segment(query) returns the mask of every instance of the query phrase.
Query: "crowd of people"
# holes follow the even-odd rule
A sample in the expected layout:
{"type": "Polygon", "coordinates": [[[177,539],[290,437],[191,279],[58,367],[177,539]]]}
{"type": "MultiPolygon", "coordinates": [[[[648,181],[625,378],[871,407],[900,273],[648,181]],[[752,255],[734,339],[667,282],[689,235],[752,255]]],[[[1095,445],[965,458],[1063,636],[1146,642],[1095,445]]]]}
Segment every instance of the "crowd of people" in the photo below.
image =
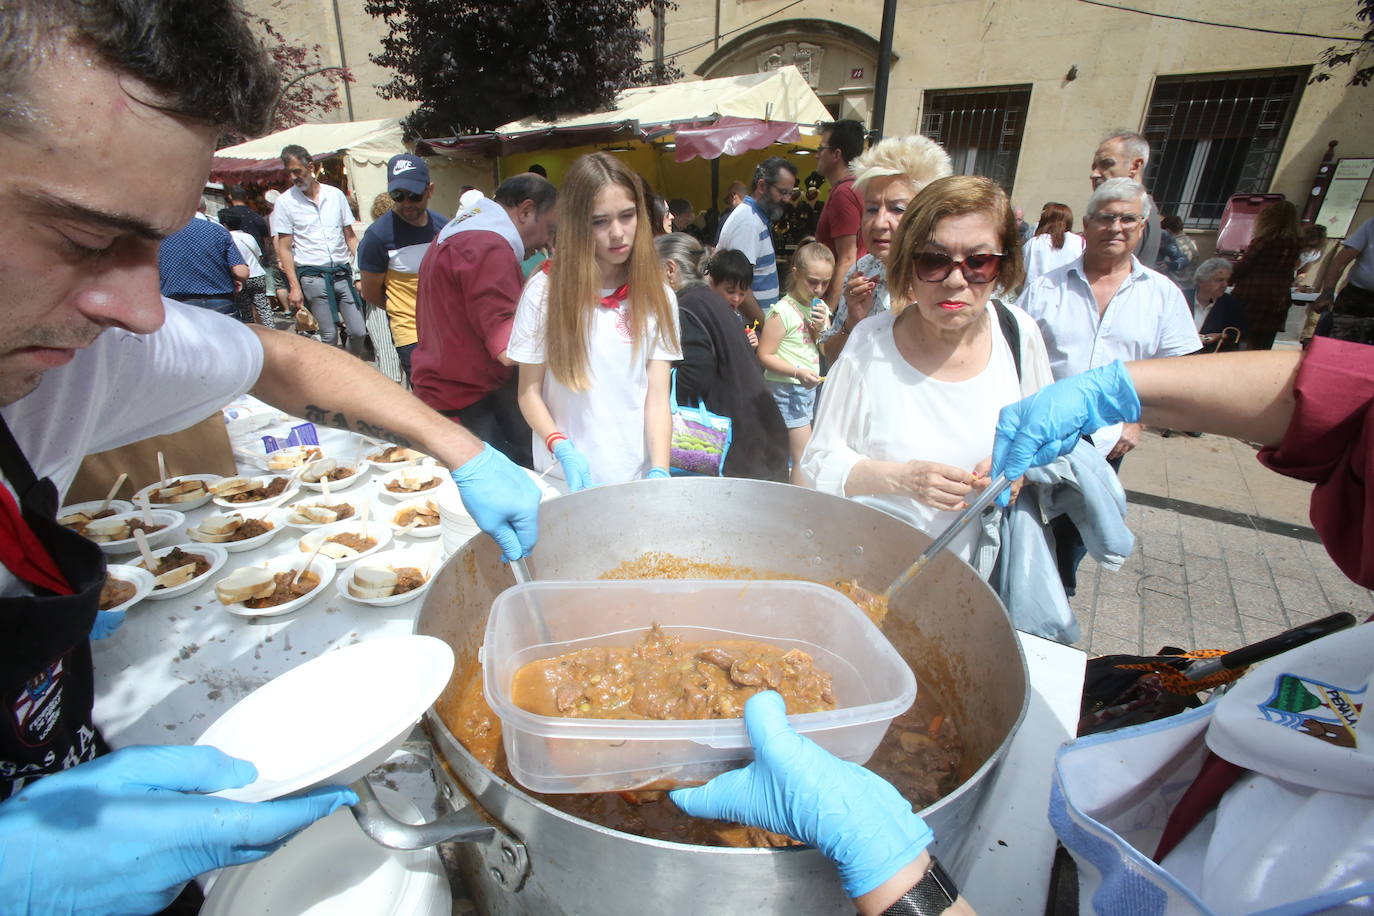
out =
{"type": "MultiPolygon", "coordinates": [[[[425,160],[410,153],[393,156],[377,217],[358,241],[343,193],[321,181],[308,151],[290,145],[280,156],[293,185],[277,197],[269,228],[234,186],[220,218],[229,231],[207,245],[211,224],[198,219],[162,244],[163,294],[261,323],[270,310],[265,274],[321,341],[396,359],[399,375],[428,406],[566,490],[702,471],[696,458],[673,457],[675,412],[703,408],[729,426],[728,446],[711,469],[725,475],[789,482],[869,503],[934,534],[987,482],[996,410],[1046,384],[1112,363],[1219,350],[1268,349],[1287,318],[1295,272],[1320,260],[1322,233],[1302,229],[1292,203],[1276,202],[1257,213],[1251,242],[1240,259],[1202,258],[1177,215],[1162,215],[1143,184],[1150,144],[1132,131],[1111,131],[1089,157],[1089,188],[1077,228],[1073,205],[1047,202],[1032,230],[1002,188],[984,179],[955,176],[941,145],[920,134],[886,138],[866,148],[863,124],[846,119],[820,125],[816,169],[803,183],[793,161],[765,157],[747,182],[730,184],[721,216],[709,211],[702,227],[690,200],[664,198],[613,155],[594,152],[575,161],[556,189],[541,169],[509,177],[489,196],[467,187],[452,220],[430,208],[434,189],[425,160]],[[228,263],[238,298],[177,279],[180,235],[228,263]],[[361,292],[352,285],[351,261],[356,251],[361,292]]],[[[1064,596],[1072,596],[1085,546],[1070,512],[1048,519],[1064,596]]],[[[1086,440],[1114,472],[1140,440],[1140,425],[1126,422],[1090,431],[1086,440]]],[[[999,536],[971,527],[956,547],[987,577],[995,567],[999,536]]],[[[1097,473],[1081,452],[1076,473],[1097,473]]]]}

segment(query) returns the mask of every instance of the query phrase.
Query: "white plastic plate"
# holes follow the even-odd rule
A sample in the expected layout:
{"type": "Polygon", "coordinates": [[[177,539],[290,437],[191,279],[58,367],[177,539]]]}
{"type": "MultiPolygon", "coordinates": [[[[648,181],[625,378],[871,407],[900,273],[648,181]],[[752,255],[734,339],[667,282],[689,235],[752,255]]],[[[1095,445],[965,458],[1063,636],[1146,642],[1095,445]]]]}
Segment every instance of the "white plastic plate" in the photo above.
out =
{"type": "MultiPolygon", "coordinates": [[[[319,585],[308,593],[290,601],[270,607],[259,609],[250,608],[241,603],[222,605],[228,612],[239,616],[254,617],[280,616],[291,612],[311,601],[323,592],[335,577],[336,570],[334,562],[322,557],[316,557],[309,567],[310,571],[320,577],[319,585]]],[[[253,565],[268,569],[274,573],[301,570],[310,556],[300,553],[288,553],[253,565]]]]}
{"type": "Polygon", "coordinates": [[[375,554],[352,565],[339,576],[338,592],[344,597],[359,604],[377,607],[389,607],[405,603],[426,593],[444,559],[441,551],[432,546],[424,548],[400,548],[375,554]],[[420,568],[426,575],[426,582],[417,589],[383,598],[363,598],[352,594],[350,588],[357,570],[366,567],[408,567],[420,568]]]}
{"type": "MultiPolygon", "coordinates": [[[[167,509],[150,509],[149,514],[154,524],[165,526],[150,534],[144,534],[150,547],[156,547],[168,541],[185,521],[185,515],[178,511],[167,509]]],[[[134,537],[130,537],[114,541],[96,543],[106,555],[126,555],[139,551],[134,537]]],[[[141,510],[110,517],[112,518],[142,518],[141,510]]]]}
{"type": "MultiPolygon", "coordinates": [[[[178,547],[188,554],[198,554],[210,561],[210,568],[199,576],[175,587],[158,589],[154,586],[148,595],[149,600],[163,600],[177,597],[193,590],[207,583],[210,577],[223,567],[227,559],[227,552],[221,545],[196,543],[188,543],[169,546],[151,551],[152,555],[159,560],[178,547]]],[[[134,560],[130,565],[139,564],[138,568],[142,569],[142,558],[134,560]]]]}
{"type": "MultiPolygon", "coordinates": [[[[298,549],[307,554],[312,553],[321,542],[335,535],[347,533],[364,535],[364,525],[356,519],[349,519],[311,530],[300,538],[297,545],[298,549]]],[[[392,530],[388,525],[376,519],[372,519],[367,523],[365,536],[371,538],[376,542],[373,547],[352,557],[341,560],[333,560],[321,553],[319,557],[342,567],[372,555],[386,547],[392,541],[392,530]]]]}
{"type": "Polygon", "coordinates": [[[151,484],[139,490],[135,495],[134,506],[138,505],[136,497],[140,494],[149,495],[149,505],[153,508],[163,508],[181,511],[193,509],[203,505],[211,499],[207,488],[222,479],[220,475],[212,474],[189,474],[187,475],[174,475],[168,480],[198,480],[204,482],[207,489],[201,495],[194,499],[178,502],[160,502],[152,499],[151,491],[159,487],[160,482],[151,484]]]}
{"type": "Polygon", "coordinates": [[[453,651],[445,642],[430,636],[415,635],[372,639],[326,653],[275,678],[234,705],[206,730],[196,742],[254,763],[259,778],[247,786],[213,793],[232,800],[254,802],[276,798],[320,785],[352,783],[385,760],[444,689],[454,666],[453,651]]]}

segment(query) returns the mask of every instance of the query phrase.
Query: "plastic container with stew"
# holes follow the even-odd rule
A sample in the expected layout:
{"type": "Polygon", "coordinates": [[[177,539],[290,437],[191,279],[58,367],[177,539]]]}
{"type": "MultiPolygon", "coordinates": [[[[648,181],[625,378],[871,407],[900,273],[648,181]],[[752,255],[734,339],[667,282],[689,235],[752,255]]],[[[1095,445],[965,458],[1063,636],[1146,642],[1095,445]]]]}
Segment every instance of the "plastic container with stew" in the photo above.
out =
{"type": "Polygon", "coordinates": [[[481,652],[485,697],[503,724],[503,743],[512,776],[526,788],[542,793],[585,793],[696,785],[753,758],[742,719],[674,720],[623,720],[540,716],[516,706],[510,693],[515,673],[525,664],[587,648],[634,646],[653,623],[691,643],[725,639],[747,639],[808,652],[818,668],[831,672],[837,710],[789,716],[794,728],[841,758],[862,764],[874,752],[892,720],[914,703],[917,685],[911,669],[877,628],[846,596],[816,583],[793,581],[640,580],[584,582],[532,582],[507,589],[494,602],[481,652]]]}

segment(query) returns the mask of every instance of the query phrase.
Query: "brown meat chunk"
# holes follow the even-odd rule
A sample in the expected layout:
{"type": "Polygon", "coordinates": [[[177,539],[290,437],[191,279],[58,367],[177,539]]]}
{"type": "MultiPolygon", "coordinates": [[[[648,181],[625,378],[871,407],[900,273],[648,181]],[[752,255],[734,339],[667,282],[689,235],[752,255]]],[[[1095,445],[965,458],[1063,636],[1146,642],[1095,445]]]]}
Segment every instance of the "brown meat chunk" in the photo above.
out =
{"type": "Polygon", "coordinates": [[[133,584],[107,574],[99,596],[99,609],[103,611],[116,607],[133,597],[136,592],[136,588],[133,584]]]}
{"type": "Polygon", "coordinates": [[[245,601],[244,606],[253,609],[263,609],[283,604],[309,593],[319,585],[320,578],[310,570],[305,570],[300,574],[299,581],[292,583],[296,574],[292,572],[275,573],[275,588],[272,594],[265,598],[252,598],[245,601]]]}
{"type": "Polygon", "coordinates": [[[376,546],[376,538],[364,537],[358,534],[350,532],[345,532],[330,537],[326,540],[357,550],[360,554],[369,550],[376,546]]]}

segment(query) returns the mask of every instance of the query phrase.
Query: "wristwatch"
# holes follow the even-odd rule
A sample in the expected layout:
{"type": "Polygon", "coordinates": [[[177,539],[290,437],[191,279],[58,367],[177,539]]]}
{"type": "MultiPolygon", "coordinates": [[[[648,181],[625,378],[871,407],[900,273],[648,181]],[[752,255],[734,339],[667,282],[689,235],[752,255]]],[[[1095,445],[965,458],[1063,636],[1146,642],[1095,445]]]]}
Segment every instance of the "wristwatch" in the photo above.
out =
{"type": "Polygon", "coordinates": [[[935,916],[944,912],[957,900],[959,893],[956,884],[936,859],[932,856],[930,867],[923,878],[883,912],[883,916],[935,916]]]}

